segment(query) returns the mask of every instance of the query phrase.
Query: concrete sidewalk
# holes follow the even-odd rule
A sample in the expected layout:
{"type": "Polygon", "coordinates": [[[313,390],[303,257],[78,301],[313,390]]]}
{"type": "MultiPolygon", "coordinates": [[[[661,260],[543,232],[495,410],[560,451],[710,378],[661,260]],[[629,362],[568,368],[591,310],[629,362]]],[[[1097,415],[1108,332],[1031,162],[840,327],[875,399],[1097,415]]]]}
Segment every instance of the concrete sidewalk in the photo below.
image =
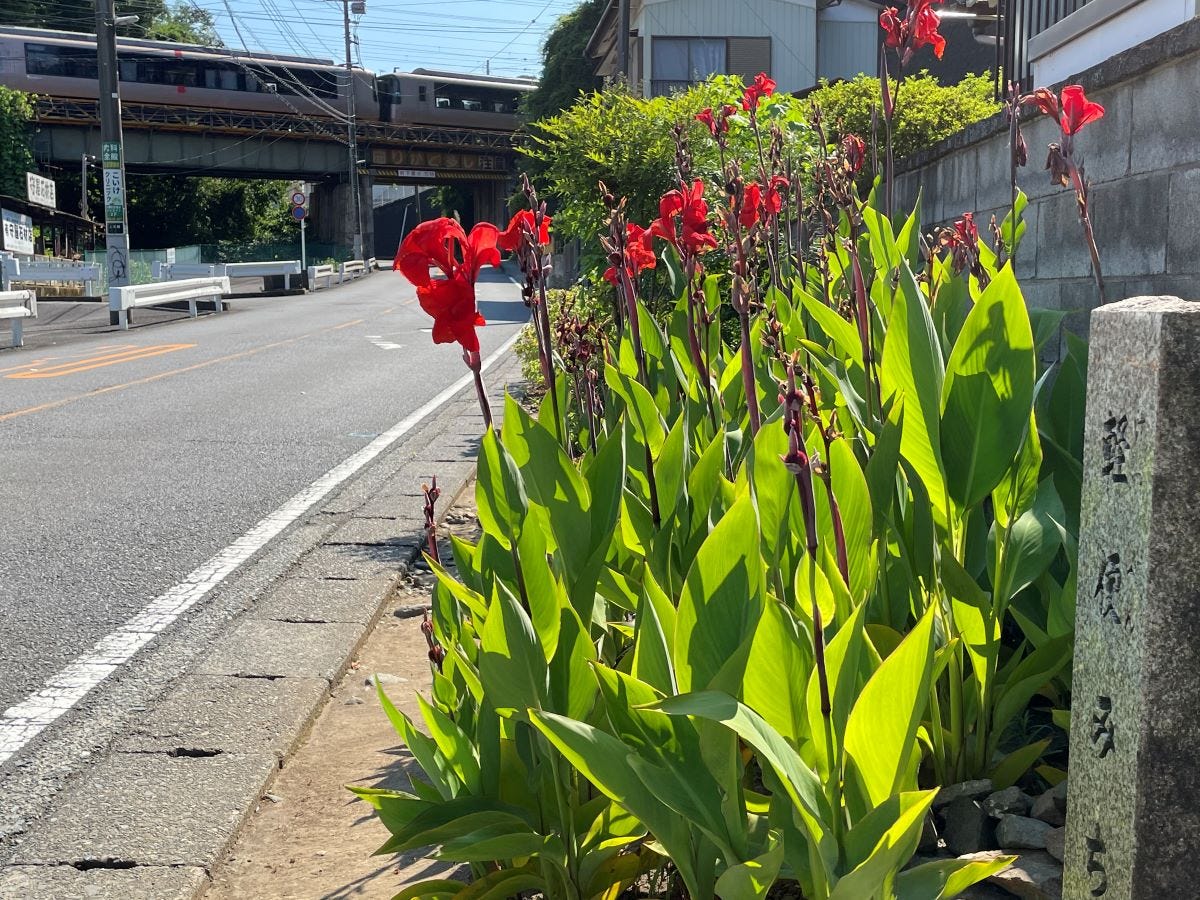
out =
{"type": "MultiPolygon", "coordinates": [[[[212,867],[226,854],[245,818],[304,735],[389,598],[394,584],[419,553],[419,535],[423,524],[421,483],[436,474],[443,493],[442,510],[473,474],[482,421],[472,389],[466,389],[440,409],[369,469],[390,472],[381,483],[363,473],[296,527],[319,523],[331,526],[325,537],[257,598],[186,671],[179,673],[158,700],[57,798],[51,810],[0,852],[0,896],[8,900],[171,900],[195,897],[207,887],[212,867]]],[[[502,411],[504,390],[519,380],[519,363],[511,353],[486,376],[496,414],[502,411]]]]}

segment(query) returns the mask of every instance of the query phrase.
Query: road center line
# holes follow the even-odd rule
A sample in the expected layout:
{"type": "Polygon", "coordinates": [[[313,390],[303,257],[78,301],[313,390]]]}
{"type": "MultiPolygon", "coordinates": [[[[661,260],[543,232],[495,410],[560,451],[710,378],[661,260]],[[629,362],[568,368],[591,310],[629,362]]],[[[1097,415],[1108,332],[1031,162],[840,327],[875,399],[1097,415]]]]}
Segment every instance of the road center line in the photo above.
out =
{"type": "MultiPolygon", "coordinates": [[[[313,482],[163,594],[151,601],[145,608],[49,679],[43,688],[0,714],[0,766],[69,710],[180,617],[311,508],[389,448],[404,435],[473,382],[473,377],[468,373],[384,433],[313,482]]],[[[484,370],[491,368],[517,341],[519,330],[481,364],[484,370]]]]}
{"type": "Polygon", "coordinates": [[[25,370],[6,375],[10,379],[30,379],[55,378],[127,362],[135,361],[195,347],[193,343],[179,344],[151,345],[62,363],[44,368],[30,367],[25,370]]]}

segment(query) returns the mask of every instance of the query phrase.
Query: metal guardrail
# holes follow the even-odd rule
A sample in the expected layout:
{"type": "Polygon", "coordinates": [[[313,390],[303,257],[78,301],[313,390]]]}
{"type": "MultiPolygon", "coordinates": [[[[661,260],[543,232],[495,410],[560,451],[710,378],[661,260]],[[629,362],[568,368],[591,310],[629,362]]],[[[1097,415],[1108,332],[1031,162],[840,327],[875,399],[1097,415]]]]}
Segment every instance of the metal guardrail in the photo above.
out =
{"type": "Polygon", "coordinates": [[[119,327],[123,330],[128,329],[130,310],[140,307],[182,302],[188,302],[190,316],[198,316],[198,302],[211,300],[216,302],[216,310],[220,312],[223,295],[231,292],[228,277],[209,277],[131,286],[109,288],[109,310],[117,314],[119,327]]]}
{"type": "Polygon", "coordinates": [[[317,266],[310,266],[307,270],[307,283],[309,291],[314,291],[318,289],[317,282],[319,278],[327,278],[326,287],[332,286],[333,278],[337,273],[336,267],[332,265],[321,265],[317,266]]]}
{"type": "Polygon", "coordinates": [[[78,262],[66,260],[28,260],[0,253],[0,291],[11,291],[13,283],[83,283],[85,294],[90,296],[95,288],[95,283],[102,279],[102,268],[99,264],[78,262]]]}
{"type": "Polygon", "coordinates": [[[352,279],[364,275],[369,274],[369,270],[363,260],[351,260],[341,264],[339,271],[339,283],[344,283],[348,276],[352,279]]]}
{"type": "Polygon", "coordinates": [[[28,318],[36,318],[38,314],[37,299],[35,292],[29,290],[0,292],[0,320],[10,320],[12,332],[12,347],[17,348],[23,346],[23,319],[28,318]]]}
{"type": "Polygon", "coordinates": [[[298,259],[285,261],[257,261],[233,263],[198,264],[154,263],[153,270],[155,279],[166,281],[202,277],[264,277],[283,276],[285,280],[285,289],[291,289],[291,277],[302,273],[301,263],[298,259]]]}

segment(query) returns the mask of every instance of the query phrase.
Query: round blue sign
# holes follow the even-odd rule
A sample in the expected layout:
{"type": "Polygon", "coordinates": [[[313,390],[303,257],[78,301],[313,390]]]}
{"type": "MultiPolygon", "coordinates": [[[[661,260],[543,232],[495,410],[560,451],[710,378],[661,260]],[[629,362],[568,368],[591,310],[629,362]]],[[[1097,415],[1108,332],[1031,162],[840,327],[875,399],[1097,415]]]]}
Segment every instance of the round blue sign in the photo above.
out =
{"type": "Polygon", "coordinates": [[[300,206],[296,206],[292,208],[291,213],[292,217],[297,220],[303,220],[306,216],[306,211],[304,207],[300,206]]]}

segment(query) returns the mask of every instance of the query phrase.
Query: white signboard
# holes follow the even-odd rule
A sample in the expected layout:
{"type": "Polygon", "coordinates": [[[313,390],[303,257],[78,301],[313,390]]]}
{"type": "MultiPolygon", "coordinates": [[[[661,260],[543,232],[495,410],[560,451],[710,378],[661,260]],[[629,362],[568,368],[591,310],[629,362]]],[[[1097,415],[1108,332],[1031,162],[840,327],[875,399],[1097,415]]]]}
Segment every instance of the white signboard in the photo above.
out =
{"type": "Polygon", "coordinates": [[[30,202],[56,209],[56,185],[54,181],[32,173],[26,173],[27,187],[27,198],[30,202]]]}
{"type": "Polygon", "coordinates": [[[110,169],[103,169],[103,182],[106,213],[106,218],[119,220],[123,218],[123,210],[124,202],[122,173],[120,169],[110,169]]]}
{"type": "Polygon", "coordinates": [[[3,248],[10,252],[30,255],[34,254],[34,239],[32,219],[28,216],[7,210],[0,210],[0,218],[2,218],[3,236],[3,248]]]}

